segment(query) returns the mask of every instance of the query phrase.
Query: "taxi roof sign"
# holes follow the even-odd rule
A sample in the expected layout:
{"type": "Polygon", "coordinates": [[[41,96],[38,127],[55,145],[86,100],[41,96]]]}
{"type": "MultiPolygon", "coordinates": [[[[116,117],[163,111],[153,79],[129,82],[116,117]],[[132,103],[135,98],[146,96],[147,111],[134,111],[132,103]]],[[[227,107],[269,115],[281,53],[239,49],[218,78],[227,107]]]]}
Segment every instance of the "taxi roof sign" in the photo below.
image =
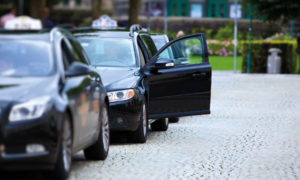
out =
{"type": "Polygon", "coordinates": [[[11,20],[7,21],[4,26],[4,29],[13,30],[41,30],[42,28],[42,24],[40,20],[38,19],[34,19],[28,16],[20,16],[16,18],[11,20]]]}
{"type": "Polygon", "coordinates": [[[117,28],[117,21],[116,21],[112,19],[107,15],[103,15],[98,19],[94,20],[92,23],[92,27],[97,28],[117,28]]]}

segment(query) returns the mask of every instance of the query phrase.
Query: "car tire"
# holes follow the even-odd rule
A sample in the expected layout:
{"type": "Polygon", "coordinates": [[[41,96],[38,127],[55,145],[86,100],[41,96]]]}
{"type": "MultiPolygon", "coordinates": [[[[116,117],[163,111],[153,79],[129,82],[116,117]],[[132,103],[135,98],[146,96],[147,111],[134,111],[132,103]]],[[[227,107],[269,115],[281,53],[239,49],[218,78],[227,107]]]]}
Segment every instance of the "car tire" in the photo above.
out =
{"type": "Polygon", "coordinates": [[[175,123],[179,122],[179,118],[177,117],[171,117],[173,118],[169,118],[169,122],[174,123],[175,123]]]}
{"type": "Polygon", "coordinates": [[[154,131],[167,131],[169,123],[169,119],[167,118],[161,118],[163,119],[159,119],[152,123],[151,126],[151,130],[154,131]]]}
{"type": "Polygon", "coordinates": [[[71,169],[72,159],[72,148],[73,138],[72,127],[70,117],[67,113],[64,115],[63,122],[62,135],[59,149],[57,162],[56,163],[53,172],[50,173],[54,176],[55,176],[56,179],[66,179],[69,175],[71,169]]]}
{"type": "Polygon", "coordinates": [[[133,131],[134,132],[129,132],[128,137],[131,142],[136,143],[145,143],[147,141],[148,127],[147,111],[145,103],[142,104],[142,109],[140,115],[140,122],[137,130],[133,131]]]}
{"type": "Polygon", "coordinates": [[[110,139],[109,122],[107,106],[105,103],[102,107],[100,118],[101,118],[100,128],[99,135],[96,142],[92,145],[84,150],[84,154],[86,159],[89,160],[105,160],[107,157],[109,150],[110,139]]]}

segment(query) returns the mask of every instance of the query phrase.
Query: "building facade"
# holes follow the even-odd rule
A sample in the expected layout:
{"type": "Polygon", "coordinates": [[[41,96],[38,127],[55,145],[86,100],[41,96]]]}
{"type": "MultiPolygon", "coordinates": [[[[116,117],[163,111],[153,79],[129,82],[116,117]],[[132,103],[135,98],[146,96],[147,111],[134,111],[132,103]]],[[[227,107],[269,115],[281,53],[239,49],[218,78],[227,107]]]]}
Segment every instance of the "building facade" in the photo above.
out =
{"type": "MultiPolygon", "coordinates": [[[[247,18],[248,16],[247,14],[242,12],[241,4],[238,4],[236,12],[236,7],[233,0],[149,0],[141,0],[140,15],[144,16],[148,16],[149,3],[150,1],[151,16],[164,16],[165,6],[167,10],[168,16],[179,16],[197,18],[202,18],[206,17],[211,18],[233,18],[237,15],[237,18],[247,18]]],[[[128,12],[129,5],[128,0],[114,0],[114,16],[118,17],[123,16],[127,16],[128,12]]]]}

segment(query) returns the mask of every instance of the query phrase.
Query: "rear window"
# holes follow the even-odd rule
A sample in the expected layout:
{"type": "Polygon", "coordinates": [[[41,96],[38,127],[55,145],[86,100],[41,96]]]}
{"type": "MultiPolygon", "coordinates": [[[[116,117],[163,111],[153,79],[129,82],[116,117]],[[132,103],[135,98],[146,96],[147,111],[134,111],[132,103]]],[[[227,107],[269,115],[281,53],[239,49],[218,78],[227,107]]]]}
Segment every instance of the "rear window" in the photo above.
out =
{"type": "Polygon", "coordinates": [[[53,68],[53,61],[50,44],[45,42],[40,41],[6,40],[0,40],[0,76],[15,76],[19,77],[28,76],[46,76],[50,74],[53,68]]]}
{"type": "Polygon", "coordinates": [[[97,66],[102,66],[123,67],[135,67],[136,63],[133,45],[132,40],[128,39],[112,38],[101,38],[79,37],[78,39],[86,52],[90,60],[92,65],[97,66]]]}

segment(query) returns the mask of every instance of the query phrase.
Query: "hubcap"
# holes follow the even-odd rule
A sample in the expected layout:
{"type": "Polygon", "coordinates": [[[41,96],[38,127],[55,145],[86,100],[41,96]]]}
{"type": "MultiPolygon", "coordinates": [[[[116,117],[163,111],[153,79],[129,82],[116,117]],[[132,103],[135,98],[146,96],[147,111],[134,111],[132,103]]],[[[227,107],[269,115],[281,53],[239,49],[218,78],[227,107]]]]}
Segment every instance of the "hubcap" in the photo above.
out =
{"type": "Polygon", "coordinates": [[[105,151],[107,151],[109,146],[109,127],[108,116],[107,109],[105,108],[103,109],[102,122],[102,140],[105,151]]]}
{"type": "Polygon", "coordinates": [[[147,130],[147,124],[146,109],[145,104],[143,104],[143,116],[142,114],[143,121],[143,130],[144,136],[146,136],[147,130]]]}
{"type": "Polygon", "coordinates": [[[70,122],[67,120],[65,120],[64,123],[63,140],[62,145],[63,161],[64,169],[67,171],[69,171],[71,163],[72,153],[72,138],[70,122]]]}

